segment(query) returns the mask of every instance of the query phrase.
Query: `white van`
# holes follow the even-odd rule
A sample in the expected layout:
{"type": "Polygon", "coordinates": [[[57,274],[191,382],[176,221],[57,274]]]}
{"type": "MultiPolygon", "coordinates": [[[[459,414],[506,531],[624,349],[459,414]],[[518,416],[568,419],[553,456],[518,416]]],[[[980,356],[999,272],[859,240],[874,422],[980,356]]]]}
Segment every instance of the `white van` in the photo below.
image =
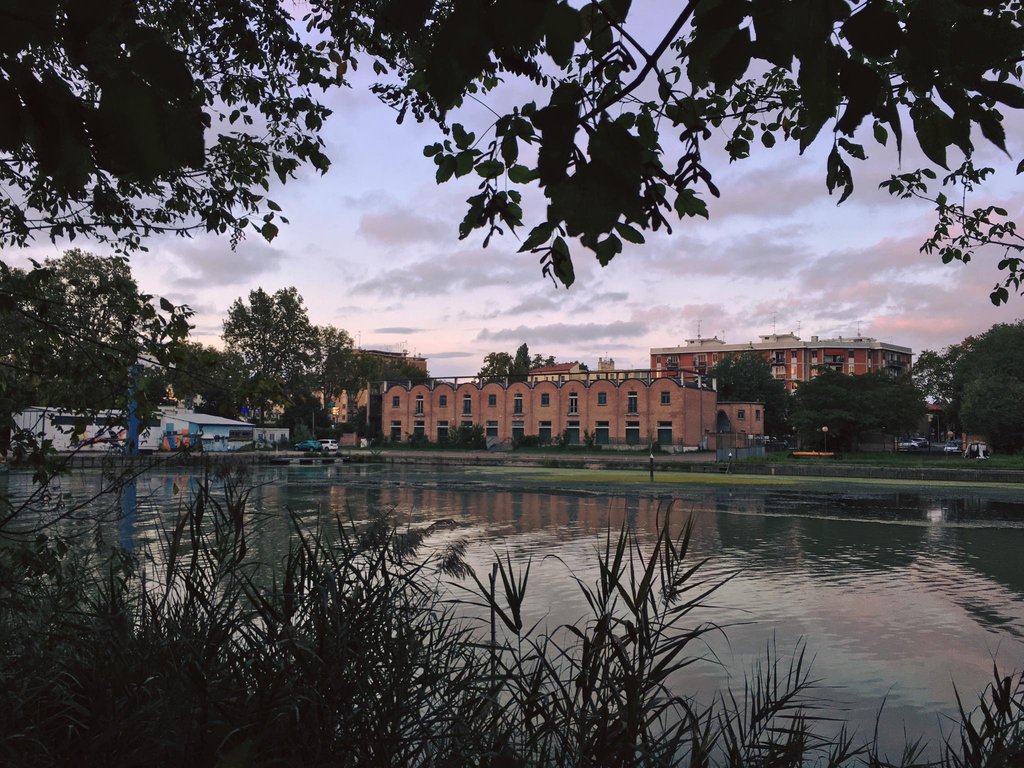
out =
{"type": "Polygon", "coordinates": [[[322,450],[332,452],[336,452],[339,448],[337,439],[321,439],[319,441],[322,450]]]}

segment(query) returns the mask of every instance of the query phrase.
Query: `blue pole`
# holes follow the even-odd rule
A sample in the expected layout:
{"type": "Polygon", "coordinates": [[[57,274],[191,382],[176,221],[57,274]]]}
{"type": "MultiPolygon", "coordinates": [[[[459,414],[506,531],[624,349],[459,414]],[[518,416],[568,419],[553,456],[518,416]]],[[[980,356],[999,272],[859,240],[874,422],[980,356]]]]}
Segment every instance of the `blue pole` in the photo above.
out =
{"type": "MultiPolygon", "coordinates": [[[[125,550],[132,551],[134,547],[135,520],[137,511],[137,491],[135,479],[133,475],[121,490],[121,509],[122,513],[119,528],[119,536],[121,545],[125,550]]],[[[123,449],[126,456],[139,456],[138,440],[139,428],[136,394],[139,368],[136,364],[129,368],[128,397],[126,419],[126,437],[123,449]]]]}
{"type": "Polygon", "coordinates": [[[137,406],[136,393],[139,370],[139,365],[132,365],[129,370],[126,435],[126,440],[124,446],[124,453],[128,456],[139,456],[138,436],[139,432],[139,420],[137,414],[137,406]]]}

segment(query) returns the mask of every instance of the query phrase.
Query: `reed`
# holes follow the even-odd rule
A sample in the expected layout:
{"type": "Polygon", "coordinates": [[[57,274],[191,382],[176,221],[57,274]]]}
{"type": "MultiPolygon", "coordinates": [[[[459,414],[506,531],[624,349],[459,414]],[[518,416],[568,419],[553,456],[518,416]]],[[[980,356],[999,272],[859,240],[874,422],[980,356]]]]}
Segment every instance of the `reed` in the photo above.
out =
{"type": "MultiPolygon", "coordinates": [[[[680,671],[704,658],[706,635],[727,630],[695,617],[721,583],[706,580],[689,553],[692,525],[671,536],[667,511],[653,543],[644,543],[627,528],[608,534],[599,553],[594,583],[567,574],[586,601],[590,614],[580,622],[548,628],[526,622],[530,566],[499,557],[492,578],[480,578],[463,561],[463,542],[428,549],[429,530],[400,529],[386,514],[366,523],[338,517],[309,529],[292,516],[289,548],[275,563],[256,557],[245,474],[229,471],[197,488],[166,531],[159,551],[140,558],[115,548],[71,546],[51,533],[0,548],[0,725],[0,762],[6,765],[385,766],[877,766],[922,764],[923,745],[914,741],[892,762],[824,717],[803,648],[787,662],[772,648],[739,688],[700,704],[674,684],[680,671]],[[454,578],[462,578],[462,595],[452,600],[454,578]]],[[[1024,754],[1024,677],[995,674],[976,709],[961,706],[960,721],[947,737],[936,763],[951,768],[1021,765],[1024,754]]]]}

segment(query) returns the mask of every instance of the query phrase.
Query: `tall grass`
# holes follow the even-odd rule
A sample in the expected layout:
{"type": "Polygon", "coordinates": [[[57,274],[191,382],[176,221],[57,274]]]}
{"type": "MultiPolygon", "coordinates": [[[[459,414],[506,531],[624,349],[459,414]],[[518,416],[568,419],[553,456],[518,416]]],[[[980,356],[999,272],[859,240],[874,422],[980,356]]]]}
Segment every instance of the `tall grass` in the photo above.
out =
{"type": "MultiPolygon", "coordinates": [[[[425,549],[427,530],[400,530],[385,516],[362,524],[339,518],[309,530],[292,517],[291,544],[278,563],[259,562],[253,553],[244,476],[232,475],[199,487],[164,534],[161,552],[142,559],[116,549],[84,550],[44,536],[0,550],[0,762],[6,765],[383,766],[886,766],[873,743],[864,744],[820,716],[804,652],[787,662],[772,652],[739,689],[702,705],[672,686],[674,675],[703,656],[705,634],[723,630],[693,617],[718,585],[704,580],[689,553],[690,525],[673,538],[666,518],[653,544],[645,545],[626,528],[605,538],[593,584],[567,574],[590,608],[587,620],[550,629],[526,625],[524,605],[529,590],[530,566],[499,559],[491,578],[470,572],[458,542],[437,551],[425,549]],[[453,603],[448,581],[462,577],[467,596],[453,603]],[[466,601],[494,623],[481,626],[467,618],[466,601]]],[[[997,675],[976,709],[964,708],[938,760],[950,768],[1022,765],[1024,678],[997,675]]],[[[921,745],[912,743],[892,764],[920,764],[921,745]]]]}

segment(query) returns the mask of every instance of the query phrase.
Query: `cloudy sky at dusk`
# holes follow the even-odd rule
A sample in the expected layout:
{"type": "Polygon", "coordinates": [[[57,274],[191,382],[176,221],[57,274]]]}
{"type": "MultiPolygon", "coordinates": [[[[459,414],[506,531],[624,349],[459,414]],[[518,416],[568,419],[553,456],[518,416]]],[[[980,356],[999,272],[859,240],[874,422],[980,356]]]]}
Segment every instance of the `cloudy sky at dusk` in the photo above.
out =
{"type": "MultiPolygon", "coordinates": [[[[575,252],[576,283],[569,291],[542,277],[536,257],[519,253],[517,236],[496,237],[485,250],[480,232],[460,242],[456,227],[477,184],[470,177],[436,186],[433,161],[422,156],[422,147],[438,139],[432,126],[396,125],[391,111],[366,90],[366,67],[357,72],[352,88],[328,94],[334,113],[323,134],[334,166],[324,178],[310,172],[271,193],[291,222],[270,245],[252,235],[232,251],[226,238],[162,239],[150,241],[150,252],[133,257],[133,269],[143,289],[195,308],[195,338],[217,344],[228,304],[258,286],[270,291],[293,284],[303,296],[313,322],[346,328],[365,348],[404,348],[427,357],[434,376],[473,374],[488,351],[512,351],[525,341],[533,352],[594,364],[599,356],[612,356],[620,367],[646,367],[649,347],[679,344],[699,333],[745,343],[773,330],[823,336],[864,334],[919,350],[940,348],[999,322],[1011,322],[1024,315],[1022,298],[1014,295],[1007,306],[993,308],[987,296],[998,278],[998,252],[986,254],[967,265],[947,264],[918,250],[934,224],[929,207],[892,199],[876,185],[897,167],[894,151],[868,144],[869,161],[854,165],[855,193],[839,208],[825,189],[825,135],[801,158],[794,145],[780,143],[770,150],[755,146],[754,158],[731,165],[710,149],[705,157],[723,197],[709,201],[711,219],[689,219],[635,247],[628,244],[606,269],[580,249],[575,252]]],[[[1024,194],[1011,161],[978,137],[981,159],[1000,171],[975,202],[1002,204],[1016,221],[1024,221],[1024,194]]],[[[1021,157],[1024,120],[1015,115],[1007,120],[1008,149],[1017,158],[1021,157]]],[[[468,109],[460,121],[480,132],[488,124],[485,111],[468,109]]],[[[527,232],[543,209],[537,196],[526,199],[527,232]]],[[[902,167],[915,168],[919,153],[911,138],[906,143],[902,167]]],[[[25,253],[38,257],[56,252],[38,245],[25,253]]]]}

